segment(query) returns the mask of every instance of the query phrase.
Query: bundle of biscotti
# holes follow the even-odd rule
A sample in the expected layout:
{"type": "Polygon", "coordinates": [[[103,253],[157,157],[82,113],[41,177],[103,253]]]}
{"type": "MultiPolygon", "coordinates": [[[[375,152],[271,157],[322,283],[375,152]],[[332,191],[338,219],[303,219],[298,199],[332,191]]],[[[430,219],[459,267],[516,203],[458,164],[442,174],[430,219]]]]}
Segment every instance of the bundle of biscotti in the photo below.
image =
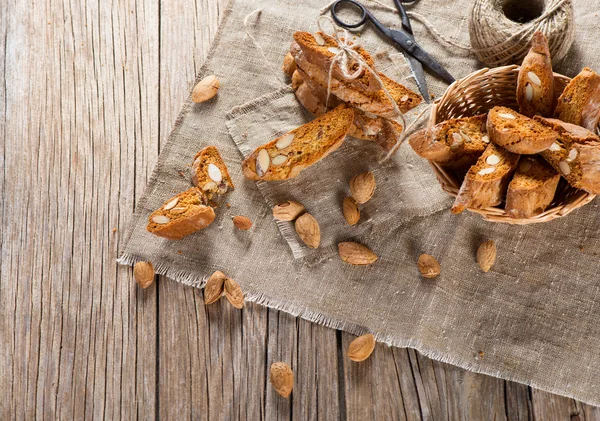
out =
{"type": "Polygon", "coordinates": [[[192,168],[192,179],[193,187],[169,199],[159,208],[150,214],[148,221],[147,230],[155,235],[172,240],[179,240],[210,225],[215,220],[215,210],[227,192],[235,189],[226,166],[216,147],[210,146],[203,149],[195,156],[192,168]]]}
{"type": "Polygon", "coordinates": [[[380,72],[375,73],[375,65],[369,53],[359,46],[352,47],[367,67],[361,68],[358,62],[350,60],[344,69],[337,62],[332,67],[332,60],[340,52],[338,43],[334,38],[320,32],[313,35],[306,32],[296,32],[290,53],[284,59],[283,70],[292,79],[292,86],[299,101],[316,119],[285,134],[258,148],[243,161],[242,168],[245,177],[252,180],[282,180],[296,177],[302,170],[324,158],[338,148],[348,135],[377,143],[386,151],[391,150],[397,143],[403,131],[402,125],[395,121],[398,112],[404,113],[418,105],[422,100],[420,96],[380,72]],[[351,79],[345,76],[348,71],[355,73],[351,79]]]}
{"type": "Polygon", "coordinates": [[[573,187],[595,194],[600,194],[600,137],[590,130],[596,131],[600,115],[600,77],[587,67],[568,84],[560,96],[555,100],[554,80],[547,42],[542,33],[535,33],[530,52],[524,59],[517,78],[516,98],[519,112],[508,107],[495,106],[486,114],[449,119],[415,133],[408,141],[415,152],[463,180],[452,209],[455,214],[467,209],[483,209],[504,204],[505,211],[512,218],[524,219],[543,213],[553,202],[561,176],[573,187]]]}
{"type": "MultiPolygon", "coordinates": [[[[346,78],[338,61],[332,66],[332,61],[340,51],[336,39],[321,32],[313,34],[306,32],[296,32],[288,55],[284,61],[284,70],[292,79],[292,86],[300,103],[311,113],[318,116],[342,102],[346,103],[355,109],[354,122],[349,131],[349,135],[356,138],[375,142],[388,151],[396,142],[398,134],[402,131],[402,126],[393,120],[395,109],[405,113],[417,106],[423,100],[420,96],[377,70],[371,55],[362,46],[357,46],[353,49],[376,74],[364,68],[358,77],[351,79],[346,78]],[[291,66],[285,64],[293,62],[291,66]]],[[[351,71],[358,71],[358,63],[352,63],[351,71]]],[[[353,44],[348,40],[348,46],[353,44]]]]}

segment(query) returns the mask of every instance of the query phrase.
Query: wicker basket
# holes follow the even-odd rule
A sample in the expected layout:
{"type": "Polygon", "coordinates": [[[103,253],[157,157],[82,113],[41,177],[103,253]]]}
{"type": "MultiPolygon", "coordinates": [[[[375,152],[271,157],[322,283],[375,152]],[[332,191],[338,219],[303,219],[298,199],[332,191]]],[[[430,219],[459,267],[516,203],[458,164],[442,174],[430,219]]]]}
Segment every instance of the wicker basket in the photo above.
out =
{"type": "MultiPolygon", "coordinates": [[[[433,104],[429,121],[429,127],[451,118],[457,118],[485,113],[494,106],[505,106],[517,109],[516,94],[516,85],[519,66],[514,65],[488,69],[481,69],[452,84],[446,91],[442,97],[433,104]]],[[[536,216],[525,219],[515,219],[510,217],[502,207],[491,207],[483,209],[468,209],[472,212],[480,214],[484,219],[495,222],[502,222],[512,224],[526,224],[546,222],[559,218],[588,203],[593,199],[596,195],[571,187],[562,177],[553,201],[546,211],[536,216]]],[[[462,183],[462,179],[457,179],[455,175],[446,171],[436,163],[429,161],[444,191],[455,198],[462,183]]],[[[563,91],[570,78],[555,73],[555,87],[557,97],[563,91]]]]}

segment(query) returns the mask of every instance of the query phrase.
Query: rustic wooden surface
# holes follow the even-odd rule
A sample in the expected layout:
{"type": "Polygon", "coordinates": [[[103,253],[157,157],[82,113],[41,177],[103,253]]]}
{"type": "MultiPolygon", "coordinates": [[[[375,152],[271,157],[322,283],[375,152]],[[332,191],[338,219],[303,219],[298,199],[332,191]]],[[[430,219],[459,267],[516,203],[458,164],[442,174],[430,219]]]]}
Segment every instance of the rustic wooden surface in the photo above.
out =
{"type": "Polygon", "coordinates": [[[277,419],[428,420],[600,420],[600,410],[575,401],[433,361],[413,351],[377,345],[373,357],[361,364],[351,363],[343,354],[353,336],[251,304],[241,312],[221,303],[205,308],[201,291],[162,278],[144,292],[133,283],[131,269],[114,264],[125,227],[185,97],[213,37],[226,0],[72,0],[31,2],[8,0],[0,2],[0,203],[0,419],[208,419],[273,420],[277,419]],[[288,401],[277,396],[268,383],[267,368],[275,359],[289,362],[297,375],[294,392],[288,401]]]}

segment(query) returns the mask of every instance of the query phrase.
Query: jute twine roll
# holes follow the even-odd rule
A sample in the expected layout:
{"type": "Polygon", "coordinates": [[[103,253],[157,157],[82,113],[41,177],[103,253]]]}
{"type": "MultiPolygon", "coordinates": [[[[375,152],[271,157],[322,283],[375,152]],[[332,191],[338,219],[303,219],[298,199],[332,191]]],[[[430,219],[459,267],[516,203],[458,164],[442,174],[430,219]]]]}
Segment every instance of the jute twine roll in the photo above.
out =
{"type": "Polygon", "coordinates": [[[549,42],[549,46],[553,61],[559,61],[565,56],[573,42],[575,36],[572,5],[571,0],[476,0],[471,15],[469,25],[470,42],[473,51],[482,62],[491,67],[520,63],[527,52],[533,33],[538,30],[544,33],[549,42]]]}

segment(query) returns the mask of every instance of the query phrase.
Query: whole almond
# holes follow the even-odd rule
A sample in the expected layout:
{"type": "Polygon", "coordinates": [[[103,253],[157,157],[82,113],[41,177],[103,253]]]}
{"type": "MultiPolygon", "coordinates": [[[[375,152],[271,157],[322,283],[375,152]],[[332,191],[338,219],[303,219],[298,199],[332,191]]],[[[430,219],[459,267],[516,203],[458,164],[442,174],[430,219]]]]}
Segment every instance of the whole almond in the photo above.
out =
{"type": "Polygon", "coordinates": [[[292,54],[288,52],[284,59],[282,69],[285,74],[289,77],[291,77],[297,67],[296,63],[292,54]]]}
{"type": "Polygon", "coordinates": [[[251,228],[252,226],[252,222],[248,217],[240,215],[233,217],[233,223],[235,227],[241,230],[247,230],[251,228]]]}
{"type": "Polygon", "coordinates": [[[374,350],[376,342],[373,334],[365,334],[355,339],[351,342],[349,346],[347,355],[352,361],[359,362],[366,360],[370,356],[374,350]]]}
{"type": "Polygon", "coordinates": [[[225,296],[230,303],[236,308],[241,309],[244,305],[244,297],[243,292],[241,288],[237,282],[230,278],[226,278],[224,282],[224,290],[225,296]]]}
{"type": "Polygon", "coordinates": [[[354,242],[343,242],[338,244],[338,249],[339,255],[342,261],[346,262],[353,265],[368,265],[374,263],[378,259],[377,255],[373,252],[367,247],[361,244],[354,242]]]}
{"type": "Polygon", "coordinates": [[[222,295],[224,291],[224,283],[227,278],[225,274],[220,271],[215,271],[209,278],[206,283],[204,291],[204,301],[206,305],[211,304],[219,300],[222,295]]]}
{"type": "Polygon", "coordinates": [[[293,389],[294,381],[294,375],[292,370],[290,366],[283,362],[276,362],[271,365],[270,370],[270,380],[276,392],[284,398],[288,398],[291,393],[293,389]]]}
{"type": "Polygon", "coordinates": [[[477,251],[477,261],[479,265],[483,272],[488,272],[494,264],[496,257],[497,251],[495,243],[493,240],[490,240],[485,242],[480,245],[477,251]]]}
{"type": "Polygon", "coordinates": [[[419,256],[417,264],[420,271],[423,277],[428,278],[434,278],[440,274],[441,270],[440,265],[436,259],[432,256],[428,254],[423,254],[419,256]]]}
{"type": "Polygon", "coordinates": [[[152,263],[148,262],[137,262],[134,266],[134,277],[139,286],[145,289],[152,284],[154,279],[155,273],[152,263]]]}
{"type": "Polygon", "coordinates": [[[363,204],[370,200],[373,195],[376,185],[375,177],[372,172],[367,172],[358,175],[352,178],[350,182],[350,188],[351,196],[355,199],[358,204],[363,204]]]}
{"type": "Polygon", "coordinates": [[[303,213],[305,212],[305,207],[301,204],[294,201],[289,200],[276,205],[273,209],[273,214],[274,218],[283,221],[292,221],[299,217],[303,213]]]}
{"type": "Polygon", "coordinates": [[[360,218],[360,211],[357,204],[356,200],[349,196],[344,198],[343,203],[343,214],[345,218],[347,223],[352,226],[357,224],[360,218]]]}
{"type": "Polygon", "coordinates": [[[296,220],[295,224],[295,228],[297,233],[302,241],[307,245],[312,248],[318,248],[320,243],[320,229],[319,225],[317,221],[310,213],[305,213],[296,220]]]}
{"type": "Polygon", "coordinates": [[[206,101],[214,97],[217,93],[221,84],[215,75],[210,75],[201,80],[194,88],[192,92],[192,100],[197,103],[201,103],[206,101]]]}

